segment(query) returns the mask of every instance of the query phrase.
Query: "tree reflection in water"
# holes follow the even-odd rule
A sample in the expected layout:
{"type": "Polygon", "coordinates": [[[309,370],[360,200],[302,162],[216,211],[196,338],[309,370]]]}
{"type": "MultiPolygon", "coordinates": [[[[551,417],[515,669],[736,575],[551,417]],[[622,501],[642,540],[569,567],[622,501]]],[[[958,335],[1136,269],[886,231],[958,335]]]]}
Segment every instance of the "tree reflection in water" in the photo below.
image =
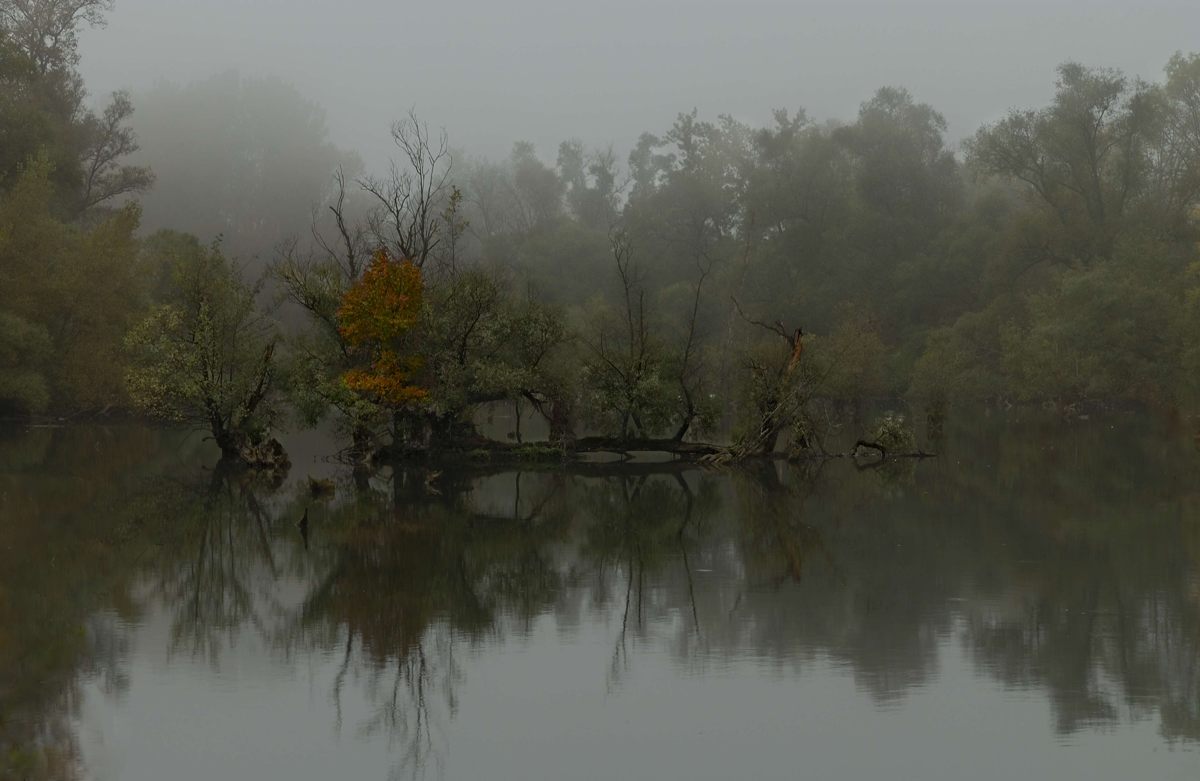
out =
{"type": "Polygon", "coordinates": [[[561,540],[568,521],[556,476],[535,491],[521,490],[522,475],[514,475],[510,511],[501,514],[471,507],[465,488],[448,482],[437,493],[427,490],[424,475],[399,472],[382,481],[339,486],[347,499],[308,511],[315,530],[312,553],[320,563],[301,603],[278,624],[272,639],[285,653],[339,653],[341,661],[329,694],[339,731],[343,725],[343,689],[352,680],[362,687],[375,711],[357,720],[359,735],[386,734],[399,748],[398,770],[418,774],[444,757],[442,726],[457,710],[456,688],[463,674],[457,662],[458,645],[476,643],[496,633],[498,615],[514,615],[528,622],[550,608],[564,578],[548,557],[547,548],[561,540]]]}
{"type": "Polygon", "coordinates": [[[0,667],[18,672],[0,684],[0,768],[19,778],[62,777],[79,764],[75,726],[82,682],[103,679],[112,698],[128,686],[128,637],[152,610],[169,612],[171,653],[220,668],[232,644],[255,640],[280,663],[309,658],[334,659],[327,694],[333,726],[392,741],[398,775],[418,776],[443,766],[471,655],[532,634],[538,620],[552,621],[568,636],[585,623],[612,627],[607,686],[620,688],[640,649],[665,648],[679,667],[697,672],[747,659],[798,674],[825,660],[851,673],[860,688],[878,702],[897,703],[934,678],[946,647],[962,646],[977,672],[1010,687],[1047,692],[1060,734],[1153,718],[1167,741],[1200,742],[1200,496],[1182,449],[1115,429],[1042,429],[1035,422],[1001,433],[957,430],[946,447],[971,456],[861,473],[844,461],[811,468],[778,465],[728,473],[678,469],[673,465],[566,472],[389,473],[341,477],[333,497],[316,499],[305,484],[276,489],[233,475],[206,476],[189,467],[148,474],[139,460],[163,450],[156,436],[62,430],[7,440],[0,450],[0,515],[17,519],[0,551],[0,667]],[[303,515],[309,522],[307,538],[295,526],[303,515]],[[105,459],[77,455],[100,447],[105,459]]]}
{"type": "Polygon", "coordinates": [[[141,481],[146,453],[162,453],[165,444],[159,433],[137,429],[38,428],[26,430],[0,428],[0,778],[39,779],[69,779],[82,776],[77,726],[84,682],[95,680],[109,697],[120,698],[128,687],[129,627],[138,621],[143,610],[131,592],[139,558],[146,550],[136,523],[111,511],[113,498],[141,481]]]}

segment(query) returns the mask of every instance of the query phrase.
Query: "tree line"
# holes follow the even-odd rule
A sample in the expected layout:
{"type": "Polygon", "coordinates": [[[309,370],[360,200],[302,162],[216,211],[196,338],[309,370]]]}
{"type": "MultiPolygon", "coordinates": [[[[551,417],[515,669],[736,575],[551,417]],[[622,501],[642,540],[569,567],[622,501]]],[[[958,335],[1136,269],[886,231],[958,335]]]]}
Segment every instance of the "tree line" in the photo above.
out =
{"type": "MultiPolygon", "coordinates": [[[[652,447],[704,458],[826,451],[824,419],[841,404],[908,396],[937,411],[952,403],[1137,404],[1188,410],[1200,392],[1200,263],[1196,222],[1200,190],[1200,56],[1176,54],[1157,83],[1069,62],[1060,67],[1050,104],[1013,111],[954,149],[943,116],[901,88],[882,88],[847,122],[817,121],[801,111],[777,111],[768,127],[684,112],[664,134],[643,134],[627,158],[568,139],[550,164],[522,142],[501,162],[470,158],[413,113],[393,125],[394,162],[384,175],[366,174],[359,158],[329,142],[322,112],[284,84],[229,74],[186,88],[163,86],[136,98],[118,92],[101,110],[90,109],[78,69],[77,30],[103,21],[104,0],[0,0],[0,410],[11,415],[137,413],[207,428],[225,455],[254,463],[280,458],[270,432],[290,423],[336,419],[355,458],[446,450],[515,454],[652,447]],[[478,412],[507,407],[518,425],[505,443],[479,435],[478,412]],[[545,422],[542,433],[520,431],[531,414],[545,422]]],[[[863,436],[905,449],[906,436],[891,418],[863,436]]]]}

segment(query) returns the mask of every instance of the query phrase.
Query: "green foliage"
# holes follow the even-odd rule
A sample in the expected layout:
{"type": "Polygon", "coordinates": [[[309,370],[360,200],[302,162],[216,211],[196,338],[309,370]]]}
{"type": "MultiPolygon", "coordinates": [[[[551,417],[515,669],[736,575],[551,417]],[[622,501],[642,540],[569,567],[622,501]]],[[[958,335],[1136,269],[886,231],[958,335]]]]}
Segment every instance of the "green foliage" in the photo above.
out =
{"type": "Polygon", "coordinates": [[[110,3],[103,0],[79,0],[67,3],[1,1],[0,6],[0,315],[4,326],[0,341],[0,409],[28,414],[51,410],[96,411],[124,404],[120,348],[126,327],[146,301],[135,237],[141,214],[135,205],[114,207],[117,198],[142,190],[153,180],[148,170],[127,164],[128,156],[137,151],[137,142],[127,123],[134,109],[127,96],[118,92],[99,114],[84,106],[85,88],[76,69],[78,34],[82,26],[100,24],[110,3]]]}
{"type": "Polygon", "coordinates": [[[44,369],[51,355],[51,340],[49,334],[43,326],[32,324],[20,317],[0,311],[0,411],[10,409],[27,414],[42,413],[49,405],[50,397],[44,369]]]}
{"type": "Polygon", "coordinates": [[[1179,321],[1183,311],[1177,271],[1170,267],[1169,249],[1152,245],[1120,249],[1114,261],[1094,269],[1067,272],[1050,288],[1031,297],[1028,302],[1028,321],[1024,327],[1013,325],[1004,330],[1005,367],[1018,397],[1028,399],[1134,399],[1168,403],[1177,378],[1183,334],[1179,321]]]}
{"type": "Polygon", "coordinates": [[[326,255],[305,255],[291,248],[272,266],[271,271],[282,287],[285,299],[303,310],[312,327],[292,336],[286,361],[287,367],[289,401],[303,424],[314,426],[332,412],[338,427],[353,438],[360,452],[365,449],[374,429],[384,417],[385,410],[373,399],[349,389],[342,376],[355,366],[355,352],[339,329],[338,311],[346,292],[361,276],[356,245],[350,244],[350,258],[326,255]]]}
{"type": "Polygon", "coordinates": [[[562,449],[555,447],[536,444],[526,444],[516,448],[515,453],[519,460],[527,462],[543,462],[559,460],[563,459],[563,453],[562,449]]]}
{"type": "Polygon", "coordinates": [[[420,345],[427,369],[428,409],[437,417],[462,420],[476,405],[534,394],[556,396],[570,379],[559,362],[567,333],[562,317],[555,308],[514,296],[500,277],[478,268],[462,271],[430,289],[420,327],[420,345]]]}
{"type": "Polygon", "coordinates": [[[171,288],[164,300],[130,330],[125,342],[130,365],[126,377],[130,396],[138,407],[156,418],[208,428],[225,455],[238,455],[246,446],[263,440],[277,418],[274,353],[276,341],[274,325],[261,314],[256,306],[257,287],[248,286],[217,247],[206,248],[190,238],[175,254],[171,288]]]}
{"type": "Polygon", "coordinates": [[[1200,109],[1200,60],[1178,54],[1168,65],[1165,85],[1132,81],[1118,72],[1063,64],[1053,102],[1043,109],[1013,112],[1004,120],[980,131],[968,149],[974,170],[1006,181],[1027,195],[996,228],[999,236],[982,282],[992,288],[990,303],[929,334],[923,356],[917,361],[910,389],[915,395],[948,398],[1003,396],[1026,401],[1117,401],[1173,405],[1189,400],[1194,384],[1188,366],[1192,338],[1186,269],[1197,257],[1195,204],[1200,193],[1200,144],[1194,130],[1200,109]]]}
{"type": "Polygon", "coordinates": [[[0,137],[5,140],[0,146],[0,190],[9,188],[18,180],[28,161],[40,156],[46,159],[56,187],[63,193],[69,193],[79,186],[82,176],[78,139],[78,128],[74,120],[83,99],[82,87],[77,76],[60,70],[45,73],[0,24],[0,137]]]}
{"type": "Polygon", "coordinates": [[[479,407],[496,402],[527,402],[550,419],[554,439],[570,439],[574,416],[616,436],[676,436],[744,422],[766,446],[787,428],[762,416],[802,415],[811,400],[847,401],[909,393],[940,405],[963,398],[1048,402],[1109,401],[1177,405],[1200,401],[1199,303],[1200,212],[1200,55],[1175,55],[1157,85],[1108,70],[1064,63],[1048,105],[1013,111],[973,136],[961,161],[946,142],[946,118],[899,86],[879,89],[846,124],[813,122],[804,111],[778,111],[767,127],[685,112],[660,133],[644,133],[629,155],[625,187],[614,152],[564,141],[551,164],[523,141],[501,162],[453,160],[449,145],[411,115],[392,129],[400,154],[389,177],[355,180],[361,163],[329,142],[324,113],[287,85],[228,74],[183,88],[162,85],[146,95],[135,118],[131,98],[118,92],[100,111],[86,110],[76,47],[78,29],[101,20],[106,2],[47,3],[35,20],[24,3],[0,4],[0,314],[7,326],[0,338],[0,403],[6,411],[103,410],[135,401],[158,416],[258,432],[275,419],[275,404],[238,414],[238,402],[287,379],[299,419],[314,424],[332,410],[361,453],[388,422],[395,437],[467,434],[479,407]],[[286,241],[273,270],[285,297],[306,312],[312,327],[293,334],[277,378],[271,334],[248,289],[187,236],[165,232],[138,243],[139,207],[112,205],[149,185],[151,173],[129,159],[155,166],[160,188],[146,204],[149,224],[229,237],[236,249],[261,251],[311,228],[314,242],[286,241]],[[412,259],[426,291],[394,339],[347,339],[342,304],[379,246],[412,259]],[[235,380],[174,383],[174,371],[196,378],[205,352],[235,380]],[[788,341],[801,325],[807,352],[792,362],[769,332],[788,341]],[[203,283],[180,287],[179,269],[206,265],[203,283]],[[382,355],[382,341],[403,341],[405,350],[382,355]],[[384,357],[387,371],[363,372],[384,357]],[[122,363],[136,355],[127,384],[122,363]]]}
{"type": "Polygon", "coordinates": [[[666,347],[649,333],[647,325],[639,320],[630,320],[622,313],[602,301],[596,301],[589,316],[589,354],[584,358],[580,379],[584,412],[590,422],[606,431],[615,432],[624,437],[635,433],[640,436],[651,436],[661,431],[670,421],[677,397],[677,387],[668,372],[666,347]]]}
{"type": "Polygon", "coordinates": [[[609,245],[606,233],[573,220],[560,220],[522,237],[516,242],[511,236],[496,236],[483,246],[483,254],[493,262],[513,269],[536,293],[540,301],[562,305],[585,301],[606,284],[608,277],[609,245]]]}
{"type": "Polygon", "coordinates": [[[966,399],[979,400],[1006,395],[1008,386],[1001,371],[1000,360],[1002,353],[1000,329],[1005,314],[1001,306],[995,304],[982,311],[965,313],[952,325],[937,329],[929,333],[924,351],[914,366],[909,393],[917,397],[941,402],[966,399]]]}
{"type": "Polygon", "coordinates": [[[1119,72],[1067,63],[1060,66],[1056,95],[1051,105],[1038,111],[1015,111],[996,125],[980,130],[970,147],[971,162],[984,174],[1011,177],[1026,186],[1057,219],[1069,240],[1063,247],[1068,254],[1062,261],[1089,263],[1110,253],[1113,241],[1125,227],[1126,218],[1135,212],[1139,199],[1156,197],[1155,189],[1172,178],[1173,170],[1156,171],[1153,150],[1164,110],[1153,88],[1141,83],[1133,83],[1119,72]]]}
{"type": "Polygon", "coordinates": [[[1181,320],[1182,337],[1180,342],[1181,352],[1181,391],[1186,401],[1193,404],[1200,403],[1200,340],[1186,337],[1200,333],[1200,260],[1190,266],[1186,275],[1183,316],[1181,320]]]}
{"type": "Polygon", "coordinates": [[[811,394],[837,399],[873,398],[885,395],[888,389],[885,373],[887,349],[877,325],[866,313],[857,307],[846,306],[841,313],[836,326],[826,337],[812,338],[809,352],[810,360],[805,369],[811,394]]]}
{"type": "Polygon", "coordinates": [[[888,412],[877,419],[871,434],[871,440],[885,448],[890,453],[903,453],[912,452],[916,446],[916,438],[911,426],[904,415],[892,412],[888,412]]]}
{"type": "Polygon", "coordinates": [[[115,93],[110,103],[98,114],[85,105],[86,90],[76,69],[79,28],[101,24],[110,0],[73,0],[69,2],[48,2],[44,0],[0,1],[0,140],[0,191],[13,184],[28,161],[40,157],[48,161],[55,214],[72,218],[103,209],[117,197],[143,190],[154,180],[148,169],[126,164],[127,157],[138,150],[136,138],[127,123],[134,110],[127,94],[115,93]]]}
{"type": "MultiPolygon", "coordinates": [[[[28,411],[43,410],[49,405],[76,410],[99,409],[124,403],[120,350],[125,330],[146,299],[135,237],[139,215],[136,207],[125,207],[84,226],[63,222],[54,212],[55,191],[49,162],[43,157],[27,165],[11,189],[0,193],[0,310],[38,329],[50,339],[51,350],[21,357],[19,363],[44,378],[43,389],[32,375],[10,380],[33,405],[23,405],[28,411]]],[[[14,333],[11,338],[23,341],[26,337],[14,333]]]]}

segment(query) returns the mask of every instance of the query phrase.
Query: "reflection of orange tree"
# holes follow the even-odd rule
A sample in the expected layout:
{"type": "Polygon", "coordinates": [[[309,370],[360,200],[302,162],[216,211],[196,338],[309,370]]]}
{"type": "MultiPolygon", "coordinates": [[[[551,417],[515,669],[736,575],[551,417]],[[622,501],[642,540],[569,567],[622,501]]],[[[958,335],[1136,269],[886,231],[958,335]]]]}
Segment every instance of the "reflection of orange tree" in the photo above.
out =
{"type": "Polygon", "coordinates": [[[359,723],[405,744],[404,759],[416,768],[436,759],[436,725],[454,711],[459,670],[454,646],[496,633],[506,613],[529,618],[564,605],[563,587],[582,571],[594,578],[589,596],[624,621],[615,645],[613,676],[623,675],[626,636],[647,640],[657,628],[676,632],[673,649],[683,655],[696,648],[733,657],[751,651],[790,666],[818,653],[853,671],[858,684],[880,701],[899,698],[936,672],[939,651],[950,637],[962,642],[981,672],[1009,684],[1046,690],[1064,732],[1156,709],[1162,730],[1169,738],[1200,738],[1196,595],[1197,550],[1183,534],[1199,506],[1163,461],[1179,458],[1169,449],[1135,450],[1137,464],[1114,463],[1085,431],[1059,440],[1063,468],[1053,475],[1037,445],[970,439],[977,463],[938,462],[901,481],[831,461],[818,476],[774,465],[728,478],[692,472],[675,477],[678,465],[663,465],[653,477],[637,473],[647,465],[606,468],[604,479],[530,473],[470,480],[464,473],[442,475],[439,496],[427,493],[425,476],[399,474],[365,492],[338,492],[339,505],[314,509],[313,586],[303,607],[283,614],[278,644],[338,653],[343,663],[333,689],[340,707],[344,685],[363,685],[375,707],[359,723]],[[511,512],[487,516],[469,494],[489,479],[502,501],[521,495],[511,512]],[[578,545],[573,565],[555,564],[547,552],[570,531],[578,545]],[[737,498],[728,518],[710,513],[719,486],[732,488],[737,498]],[[733,576],[692,581],[698,557],[733,576]],[[1005,480],[981,480],[979,463],[992,464],[1005,480]]]}
{"type": "Polygon", "coordinates": [[[559,477],[533,476],[534,487],[516,490],[511,515],[488,515],[475,510],[467,496],[472,484],[443,481],[443,494],[422,494],[424,477],[399,471],[391,476],[392,486],[348,481],[330,502],[313,503],[307,486],[299,486],[295,497],[272,495],[269,488],[239,475],[216,475],[208,486],[158,480],[132,500],[139,515],[161,517],[171,532],[149,566],[152,589],[173,609],[172,648],[216,661],[228,643],[248,627],[285,655],[302,648],[328,653],[337,649],[342,659],[331,692],[340,728],[344,685],[351,679],[361,683],[375,709],[359,723],[364,733],[381,733],[402,745],[400,767],[418,773],[442,755],[436,750],[439,702],[452,714],[455,707],[454,685],[460,676],[454,653],[457,640],[481,638],[495,629],[498,614],[512,612],[527,618],[544,613],[559,590],[561,578],[544,549],[560,538],[568,515],[558,493],[559,477]],[[296,609],[282,605],[277,585],[289,576],[311,584],[305,599],[296,609]],[[311,521],[311,541],[297,532],[294,521],[303,513],[311,521]]]}
{"type": "MultiPolygon", "coordinates": [[[[341,658],[331,694],[340,729],[345,684],[351,679],[361,683],[375,710],[358,724],[365,734],[383,733],[401,745],[400,769],[417,775],[442,758],[437,736],[442,715],[453,715],[461,672],[456,662],[456,643],[479,639],[496,630],[499,615],[512,612],[529,618],[548,610],[563,581],[545,549],[560,537],[567,515],[556,501],[558,479],[550,478],[508,517],[477,512],[463,494],[419,495],[369,487],[328,510],[319,521],[329,547],[326,573],[315,581],[302,605],[285,620],[279,636],[282,647],[309,646],[328,652],[338,648],[341,658]]],[[[407,476],[400,472],[392,478],[399,486],[407,476]]]]}
{"type": "Polygon", "coordinates": [[[333,699],[341,726],[342,688],[351,669],[362,680],[377,710],[361,724],[363,733],[383,732],[403,745],[402,760],[415,771],[423,769],[431,755],[436,759],[431,711],[431,693],[440,687],[448,704],[453,701],[453,686],[457,677],[452,633],[444,632],[437,618],[449,612],[458,628],[467,633],[482,631],[491,619],[471,585],[463,576],[461,559],[449,551],[435,524],[409,518],[406,522],[370,523],[345,529],[339,534],[336,569],[310,594],[303,607],[305,630],[317,629],[319,635],[344,634],[344,655],[334,683],[333,699]]]}
{"type": "Polygon", "coordinates": [[[893,483],[833,461],[817,477],[784,468],[728,477],[655,465],[661,474],[646,477],[647,464],[593,468],[587,478],[557,472],[481,476],[446,472],[430,494],[423,473],[377,478],[316,504],[304,485],[294,497],[272,496],[253,484],[217,481],[217,494],[178,480],[141,480],[133,492],[118,478],[138,471],[146,453],[162,453],[153,433],[85,436],[76,430],[39,431],[14,454],[0,442],[0,516],[14,520],[0,549],[0,669],[19,671],[0,685],[0,777],[68,777],[76,755],[72,723],[82,675],[99,674],[121,687],[122,635],[87,616],[110,606],[136,619],[135,583],[166,584],[181,649],[207,654],[239,626],[259,632],[280,653],[311,649],[342,662],[330,671],[335,706],[343,706],[345,687],[365,689],[370,708],[352,722],[401,744],[402,766],[417,772],[439,760],[437,734],[456,709],[462,644],[517,630],[551,610],[567,620],[577,599],[592,599],[624,622],[614,655],[614,676],[623,673],[625,636],[658,643],[655,631],[672,632],[672,653],[743,656],[749,651],[787,666],[821,655],[852,671],[858,684],[878,699],[898,698],[937,670],[937,655],[948,639],[962,643],[982,676],[1047,692],[1064,733],[1132,717],[1154,717],[1169,739],[1200,739],[1200,656],[1196,583],[1200,503],[1182,456],[1159,439],[1141,450],[1131,440],[1119,461],[1086,429],[1064,433],[1060,426],[1055,456],[1041,452],[1049,435],[1017,429],[997,442],[976,431],[967,442],[976,464],[950,459],[920,467],[912,481],[893,483]],[[275,597],[284,578],[311,585],[300,607],[282,606],[275,597]],[[307,552],[293,524],[308,505],[313,537],[307,552]],[[725,490],[738,498],[727,515],[710,512],[725,490]],[[722,569],[729,577],[695,577],[695,567],[722,569]],[[484,497],[513,504],[486,514],[484,497]],[[983,477],[979,463],[991,464],[1000,479],[983,477]],[[569,589],[585,571],[594,581],[569,589]]]}

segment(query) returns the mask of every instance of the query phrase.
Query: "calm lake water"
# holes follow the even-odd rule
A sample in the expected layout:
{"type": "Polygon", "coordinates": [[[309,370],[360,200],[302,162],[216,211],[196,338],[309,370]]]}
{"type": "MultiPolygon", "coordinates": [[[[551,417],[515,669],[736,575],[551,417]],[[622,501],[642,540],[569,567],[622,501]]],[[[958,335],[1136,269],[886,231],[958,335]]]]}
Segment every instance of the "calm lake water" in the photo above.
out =
{"type": "Polygon", "coordinates": [[[485,470],[436,476],[383,472],[361,479],[320,457],[337,446],[312,435],[289,443],[295,465],[288,481],[276,487],[213,476],[212,455],[198,437],[129,427],[16,429],[0,434],[0,778],[191,779],[748,779],[1200,779],[1200,453],[1191,437],[1151,418],[1127,415],[1066,422],[1012,414],[952,421],[935,460],[861,471],[847,461],[718,473],[642,463],[577,472],[485,470]],[[309,475],[336,480],[334,495],[312,498],[309,475]]]}

